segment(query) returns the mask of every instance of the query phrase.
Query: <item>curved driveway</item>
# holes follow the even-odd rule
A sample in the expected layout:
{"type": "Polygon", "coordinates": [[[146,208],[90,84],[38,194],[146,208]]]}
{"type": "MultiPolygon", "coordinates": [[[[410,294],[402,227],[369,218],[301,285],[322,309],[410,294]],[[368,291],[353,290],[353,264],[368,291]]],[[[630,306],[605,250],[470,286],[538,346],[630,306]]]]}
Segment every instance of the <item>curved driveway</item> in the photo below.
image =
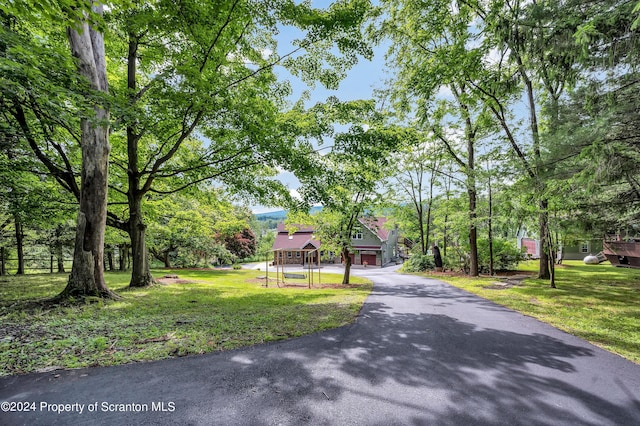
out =
{"type": "Polygon", "coordinates": [[[101,424],[320,425],[465,425],[640,425],[640,366],[630,362],[530,318],[434,280],[398,274],[387,268],[354,271],[371,278],[376,284],[355,325],[296,339],[234,351],[140,364],[0,378],[0,401],[36,402],[35,413],[0,413],[0,424],[101,424]],[[65,407],[52,405],[61,403],[76,404],[65,407]],[[59,414],[50,409],[70,409],[59,414]]]}

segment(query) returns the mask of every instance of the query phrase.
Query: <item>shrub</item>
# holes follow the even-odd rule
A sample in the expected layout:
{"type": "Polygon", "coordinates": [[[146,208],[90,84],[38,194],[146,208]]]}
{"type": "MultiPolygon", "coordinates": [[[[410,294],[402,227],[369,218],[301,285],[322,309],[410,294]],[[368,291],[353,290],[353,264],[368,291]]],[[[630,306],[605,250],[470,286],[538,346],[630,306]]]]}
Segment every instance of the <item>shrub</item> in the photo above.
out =
{"type": "Polygon", "coordinates": [[[426,270],[430,270],[434,269],[435,265],[433,258],[433,256],[428,255],[416,254],[412,254],[407,261],[406,260],[403,266],[403,271],[408,272],[421,272],[426,270]]]}
{"type": "MultiPolygon", "coordinates": [[[[517,248],[515,243],[504,239],[493,239],[494,265],[494,271],[508,270],[512,270],[516,268],[519,262],[524,260],[524,254],[517,248]]],[[[448,248],[447,255],[443,257],[445,269],[450,269],[460,271],[468,274],[470,269],[470,263],[469,248],[467,244],[466,246],[453,246],[448,248]]],[[[489,269],[490,258],[489,253],[489,245],[487,239],[478,239],[478,268],[481,273],[487,273],[489,269]]]]}
{"type": "MultiPolygon", "coordinates": [[[[494,239],[493,242],[494,266],[494,270],[512,270],[516,268],[519,262],[524,260],[524,255],[517,247],[515,243],[508,240],[500,239],[494,239]]],[[[488,240],[483,239],[478,241],[478,255],[479,269],[484,272],[488,272],[490,260],[488,240]]]]}
{"type": "Polygon", "coordinates": [[[446,270],[461,271],[467,273],[469,272],[469,267],[470,259],[468,251],[464,251],[461,247],[457,246],[455,247],[449,247],[448,251],[446,256],[443,256],[443,265],[446,270]]]}

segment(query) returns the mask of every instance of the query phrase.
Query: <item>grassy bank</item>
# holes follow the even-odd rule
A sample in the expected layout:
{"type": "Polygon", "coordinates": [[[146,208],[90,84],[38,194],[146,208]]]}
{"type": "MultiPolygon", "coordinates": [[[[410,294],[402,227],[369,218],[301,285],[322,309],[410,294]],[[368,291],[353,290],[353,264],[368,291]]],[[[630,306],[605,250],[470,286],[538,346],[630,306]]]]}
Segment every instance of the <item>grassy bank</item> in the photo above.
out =
{"type": "MultiPolygon", "coordinates": [[[[556,269],[558,289],[550,289],[547,280],[526,279],[516,286],[504,286],[496,285],[496,278],[473,278],[437,274],[437,278],[510,308],[543,321],[640,364],[640,270],[636,269],[616,268],[607,263],[600,265],[586,265],[579,261],[568,261],[556,269]]],[[[521,266],[524,273],[536,271],[537,264],[531,262],[521,266]]]]}
{"type": "MultiPolygon", "coordinates": [[[[80,306],[51,306],[31,303],[35,300],[54,296],[65,287],[67,275],[37,275],[0,277],[0,375],[18,374],[49,369],[112,365],[224,350],[303,335],[348,324],[353,321],[371,288],[369,281],[352,276],[353,286],[345,287],[305,289],[306,280],[300,280],[296,288],[278,288],[273,281],[267,289],[257,277],[265,272],[244,270],[206,271],[154,271],[154,277],[169,273],[178,274],[180,279],[177,283],[161,284],[142,289],[127,289],[129,275],[125,273],[107,273],[108,286],[123,296],[123,300],[106,302],[99,301],[80,306]]],[[[322,274],[323,284],[340,282],[342,276],[322,274]]]]}

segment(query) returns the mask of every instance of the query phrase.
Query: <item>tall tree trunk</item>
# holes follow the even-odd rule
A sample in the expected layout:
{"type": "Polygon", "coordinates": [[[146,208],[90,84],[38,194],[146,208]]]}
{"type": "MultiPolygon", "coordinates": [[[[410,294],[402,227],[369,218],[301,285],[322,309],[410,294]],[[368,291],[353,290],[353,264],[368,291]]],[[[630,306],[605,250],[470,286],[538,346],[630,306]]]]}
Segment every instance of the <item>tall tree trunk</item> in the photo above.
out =
{"type": "Polygon", "coordinates": [[[128,248],[127,244],[122,244],[118,245],[119,251],[119,269],[120,271],[124,271],[126,270],[127,262],[127,256],[128,248]]]}
{"type": "Polygon", "coordinates": [[[64,245],[62,240],[63,228],[61,224],[56,227],[55,234],[56,237],[55,242],[55,254],[57,262],[57,273],[65,273],[64,262],[64,254],[63,247],[64,245]]]}
{"type": "MultiPolygon", "coordinates": [[[[549,279],[551,288],[556,288],[555,277],[555,267],[557,248],[557,238],[553,240],[549,221],[548,202],[548,198],[543,198],[540,203],[541,207],[541,214],[544,214],[545,230],[547,234],[547,249],[545,255],[547,259],[545,270],[540,269],[540,278],[549,279]]],[[[549,127],[548,132],[556,138],[560,124],[559,115],[559,99],[562,89],[555,89],[551,86],[547,85],[550,101],[549,116],[550,114],[549,127]]],[[[540,164],[543,160],[540,158],[540,164]]]]}
{"type": "Polygon", "coordinates": [[[23,275],[25,272],[24,249],[24,233],[23,226],[18,216],[16,215],[14,216],[15,222],[15,232],[18,262],[17,275],[23,275]]]}
{"type": "Polygon", "coordinates": [[[107,262],[108,270],[110,271],[114,271],[114,252],[112,247],[109,247],[106,253],[107,255],[107,262]]]}
{"type": "MultiPolygon", "coordinates": [[[[104,277],[103,265],[107,204],[108,164],[110,148],[109,141],[109,111],[101,105],[94,105],[95,117],[81,119],[81,139],[82,159],[80,201],[75,242],[72,270],[66,287],[58,297],[92,296],[105,297],[118,297],[108,289],[104,277]]],[[[67,33],[72,54],[77,59],[78,73],[89,82],[93,90],[108,93],[105,52],[103,36],[86,22],[81,22],[79,31],[68,27],[67,33]]],[[[97,14],[102,14],[102,5],[96,2],[92,8],[97,14]]]]}
{"type": "Polygon", "coordinates": [[[448,224],[450,193],[451,183],[451,179],[449,176],[446,181],[445,188],[446,201],[445,205],[445,209],[443,231],[443,250],[444,260],[446,261],[447,257],[448,239],[448,235],[447,231],[448,229],[447,224],[448,224]]]}
{"type": "Polygon", "coordinates": [[[549,273],[549,282],[551,288],[556,288],[555,277],[555,244],[552,235],[548,226],[547,225],[546,232],[544,239],[545,245],[547,246],[547,250],[549,254],[547,258],[548,262],[547,266],[549,273]]]}
{"type": "Polygon", "coordinates": [[[467,147],[467,159],[466,163],[456,155],[450,145],[447,144],[447,148],[453,155],[455,160],[464,170],[466,177],[466,182],[469,205],[468,211],[469,219],[469,256],[470,264],[469,275],[474,276],[479,276],[478,261],[477,236],[477,196],[475,170],[475,140],[477,133],[473,123],[470,111],[470,106],[466,104],[463,96],[466,92],[465,85],[458,87],[455,84],[450,86],[461,109],[461,112],[465,122],[465,136],[467,147]]]}
{"type": "Polygon", "coordinates": [[[549,260],[549,249],[546,237],[548,230],[548,202],[544,196],[544,183],[542,180],[542,156],[540,146],[540,136],[534,90],[533,85],[526,71],[519,53],[516,57],[521,75],[525,84],[529,108],[530,128],[532,136],[535,171],[535,179],[538,190],[537,194],[538,198],[539,213],[538,217],[539,223],[539,236],[541,247],[540,254],[538,279],[550,279],[549,260]]]}
{"type": "Polygon", "coordinates": [[[467,188],[469,200],[469,233],[470,255],[470,276],[479,276],[477,237],[477,195],[475,169],[475,140],[476,134],[472,124],[471,118],[468,112],[466,105],[464,109],[466,115],[465,120],[467,143],[467,188]]]}
{"type": "Polygon", "coordinates": [[[539,271],[538,278],[550,280],[551,276],[549,265],[550,258],[549,254],[550,248],[547,236],[549,232],[548,205],[548,201],[542,197],[539,201],[539,226],[540,246],[539,271]]]}
{"type": "MultiPolygon", "coordinates": [[[[434,162],[434,168],[431,172],[429,187],[429,195],[427,211],[426,226],[426,250],[430,249],[429,248],[430,244],[431,223],[432,219],[432,210],[434,195],[433,196],[434,191],[434,187],[437,173],[436,172],[437,166],[437,162],[434,162]]],[[[426,254],[426,251],[425,252],[422,254],[426,254]]]]}
{"type": "Polygon", "coordinates": [[[479,276],[478,259],[477,234],[477,225],[476,227],[477,217],[476,206],[477,202],[476,191],[470,188],[468,191],[469,201],[469,218],[470,222],[469,229],[470,258],[470,270],[469,272],[470,276],[479,276]]]}
{"type": "Polygon", "coordinates": [[[342,255],[344,262],[344,273],[342,283],[344,285],[346,285],[350,283],[350,275],[351,261],[350,252],[348,247],[343,247],[342,251],[342,255]]]}
{"type": "Polygon", "coordinates": [[[429,248],[430,240],[431,225],[432,207],[432,201],[433,203],[432,197],[429,201],[429,204],[427,208],[426,227],[425,231],[426,239],[426,248],[424,254],[426,255],[429,248]]]}
{"type": "Polygon", "coordinates": [[[2,276],[6,275],[6,252],[7,254],[5,247],[0,247],[0,276],[2,276]]]}
{"type": "Polygon", "coordinates": [[[142,222],[141,200],[130,200],[130,210],[131,212],[129,220],[132,255],[132,271],[130,287],[144,287],[150,285],[154,282],[153,278],[150,272],[149,258],[145,238],[146,225],[142,222]]]}
{"type": "Polygon", "coordinates": [[[420,199],[419,202],[419,208],[417,209],[418,217],[418,223],[420,236],[421,254],[426,255],[428,248],[425,234],[424,215],[424,207],[420,199]]]}
{"type": "MultiPolygon", "coordinates": [[[[493,243],[492,216],[493,212],[492,203],[492,196],[491,177],[489,174],[488,182],[488,202],[489,206],[488,223],[488,234],[489,256],[489,275],[492,276],[494,275],[494,260],[493,243]]],[[[489,169],[489,173],[492,171],[489,169]]]]}
{"type": "Polygon", "coordinates": [[[57,268],[57,272],[60,273],[65,273],[64,262],[63,246],[62,242],[57,242],[56,245],[56,250],[57,268]]]}
{"type": "MultiPolygon", "coordinates": [[[[141,189],[141,175],[138,165],[138,146],[141,136],[137,130],[135,123],[130,123],[126,128],[127,140],[128,174],[128,198],[130,215],[129,220],[129,233],[131,241],[133,269],[129,287],[145,287],[155,282],[150,272],[149,258],[145,238],[146,226],[143,221],[142,208],[142,201],[144,193],[141,189]]],[[[132,107],[137,103],[137,89],[136,72],[138,44],[138,37],[133,33],[129,33],[129,39],[128,60],[127,64],[128,70],[127,82],[129,91],[129,102],[132,107]]]]}

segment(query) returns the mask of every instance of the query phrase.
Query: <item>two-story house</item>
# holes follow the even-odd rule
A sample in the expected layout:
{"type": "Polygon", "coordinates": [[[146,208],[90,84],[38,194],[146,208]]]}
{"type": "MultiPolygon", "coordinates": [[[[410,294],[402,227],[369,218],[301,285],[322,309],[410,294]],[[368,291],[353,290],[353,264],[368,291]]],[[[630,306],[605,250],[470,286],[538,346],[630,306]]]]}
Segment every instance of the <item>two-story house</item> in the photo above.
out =
{"type": "MultiPolygon", "coordinates": [[[[361,218],[351,237],[352,252],[351,261],[353,265],[385,266],[395,260],[398,255],[398,231],[397,227],[388,230],[385,226],[388,218],[379,217],[375,218],[361,218]]],[[[315,238],[313,227],[301,227],[291,234],[286,230],[284,224],[280,223],[277,228],[278,232],[273,245],[274,263],[285,264],[299,264],[304,265],[310,262],[315,264],[321,252],[321,242],[315,238]]]]}
{"type": "Polygon", "coordinates": [[[351,237],[352,253],[352,264],[357,265],[384,266],[394,261],[398,256],[398,228],[386,229],[387,218],[383,217],[368,217],[359,219],[359,225],[355,228],[351,237]]]}

